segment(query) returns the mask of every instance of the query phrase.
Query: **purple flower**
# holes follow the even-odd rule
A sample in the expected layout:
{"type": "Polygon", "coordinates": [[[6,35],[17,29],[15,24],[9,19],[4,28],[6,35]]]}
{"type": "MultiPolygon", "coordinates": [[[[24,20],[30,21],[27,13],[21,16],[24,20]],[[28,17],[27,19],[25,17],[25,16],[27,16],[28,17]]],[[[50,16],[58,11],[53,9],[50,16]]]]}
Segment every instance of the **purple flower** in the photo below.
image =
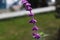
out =
{"type": "Polygon", "coordinates": [[[31,12],[27,15],[33,17],[34,15],[35,14],[30,11],[31,12]]]}
{"type": "Polygon", "coordinates": [[[40,38],[40,35],[39,34],[35,34],[33,37],[33,38],[38,39],[40,38]]]}
{"type": "Polygon", "coordinates": [[[33,16],[32,17],[34,16],[34,12],[33,14],[31,10],[29,16],[33,16]]]}
{"type": "Polygon", "coordinates": [[[26,0],[22,0],[23,5],[24,4],[28,3],[28,1],[26,0]]]}
{"type": "Polygon", "coordinates": [[[29,23],[33,23],[33,24],[37,22],[34,18],[33,19],[29,21],[29,23]]]}
{"type": "Polygon", "coordinates": [[[33,36],[37,35],[35,34],[37,33],[32,33],[33,36]]]}
{"type": "Polygon", "coordinates": [[[27,8],[27,6],[31,6],[31,4],[27,2],[25,5],[27,8]]]}
{"type": "Polygon", "coordinates": [[[29,16],[33,16],[35,15],[30,13],[29,16]]]}
{"type": "Polygon", "coordinates": [[[38,29],[37,25],[36,27],[35,25],[32,29],[34,32],[34,30],[37,31],[38,29]]]}
{"type": "Polygon", "coordinates": [[[27,11],[31,11],[33,9],[29,6],[27,6],[26,9],[27,11]]]}

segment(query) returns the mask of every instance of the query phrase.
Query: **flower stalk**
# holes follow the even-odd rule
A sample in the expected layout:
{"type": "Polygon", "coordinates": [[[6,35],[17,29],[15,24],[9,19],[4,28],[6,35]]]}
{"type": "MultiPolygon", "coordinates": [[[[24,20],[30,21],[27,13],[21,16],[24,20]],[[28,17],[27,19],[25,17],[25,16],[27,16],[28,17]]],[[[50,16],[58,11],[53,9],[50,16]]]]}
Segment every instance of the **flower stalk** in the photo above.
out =
{"type": "Polygon", "coordinates": [[[34,15],[32,12],[31,4],[26,0],[22,0],[22,2],[24,5],[26,9],[26,10],[30,12],[29,15],[32,19],[28,22],[34,25],[33,26],[32,31],[33,31],[32,35],[34,39],[38,40],[40,38],[40,34],[38,32],[38,27],[36,25],[37,20],[35,20],[34,15]]]}

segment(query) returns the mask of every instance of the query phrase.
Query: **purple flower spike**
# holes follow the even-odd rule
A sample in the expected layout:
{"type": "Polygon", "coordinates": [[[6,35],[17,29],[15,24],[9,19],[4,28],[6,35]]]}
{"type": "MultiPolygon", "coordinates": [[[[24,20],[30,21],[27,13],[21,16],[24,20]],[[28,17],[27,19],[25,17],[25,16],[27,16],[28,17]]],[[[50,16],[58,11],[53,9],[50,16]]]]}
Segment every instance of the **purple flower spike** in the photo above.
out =
{"type": "Polygon", "coordinates": [[[35,36],[32,36],[36,39],[39,39],[40,37],[40,35],[39,34],[35,34],[35,36]]]}
{"type": "Polygon", "coordinates": [[[29,23],[33,23],[33,24],[37,22],[34,18],[33,19],[29,21],[29,23]]]}
{"type": "Polygon", "coordinates": [[[35,25],[32,29],[33,31],[36,30],[37,32],[38,28],[37,25],[36,27],[35,25]]]}
{"type": "Polygon", "coordinates": [[[31,4],[26,0],[22,0],[23,5],[24,5],[26,10],[29,11],[29,17],[30,15],[32,19],[28,22],[34,24],[34,27],[32,28],[33,34],[32,32],[33,38],[38,39],[40,38],[40,36],[37,31],[38,29],[37,25],[36,27],[36,22],[37,22],[34,18],[34,14],[32,12],[31,4]]]}

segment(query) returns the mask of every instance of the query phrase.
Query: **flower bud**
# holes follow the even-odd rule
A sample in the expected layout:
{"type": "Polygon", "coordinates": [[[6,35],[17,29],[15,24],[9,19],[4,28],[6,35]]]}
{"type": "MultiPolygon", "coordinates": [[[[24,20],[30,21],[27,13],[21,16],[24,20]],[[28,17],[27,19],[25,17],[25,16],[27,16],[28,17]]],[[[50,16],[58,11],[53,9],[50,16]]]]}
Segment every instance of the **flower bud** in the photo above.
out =
{"type": "Polygon", "coordinates": [[[33,38],[38,39],[40,38],[40,35],[39,34],[35,34],[33,37],[33,38]]]}
{"type": "Polygon", "coordinates": [[[27,11],[31,11],[33,9],[31,7],[27,6],[26,9],[27,11]]]}
{"type": "Polygon", "coordinates": [[[24,4],[28,3],[28,1],[24,0],[22,0],[23,5],[24,4]]]}
{"type": "Polygon", "coordinates": [[[36,27],[35,25],[32,29],[34,32],[34,30],[37,31],[38,29],[37,25],[36,27]]]}
{"type": "Polygon", "coordinates": [[[31,6],[31,4],[27,2],[25,5],[26,6],[31,6]]]}
{"type": "Polygon", "coordinates": [[[34,18],[33,19],[29,21],[29,23],[33,23],[33,24],[37,22],[34,18]]]}

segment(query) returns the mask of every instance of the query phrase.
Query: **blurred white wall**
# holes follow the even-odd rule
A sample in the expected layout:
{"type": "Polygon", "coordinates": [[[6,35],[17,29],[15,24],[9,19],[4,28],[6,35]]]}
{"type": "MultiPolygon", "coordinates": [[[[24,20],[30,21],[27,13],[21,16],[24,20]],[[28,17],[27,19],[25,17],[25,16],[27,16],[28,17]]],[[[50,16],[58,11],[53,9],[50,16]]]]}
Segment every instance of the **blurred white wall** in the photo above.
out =
{"type": "MultiPolygon", "coordinates": [[[[7,7],[5,8],[8,8],[15,2],[19,0],[6,0],[7,4],[7,7]]],[[[21,6],[22,6],[21,0],[20,1],[18,4],[21,6]]]]}
{"type": "Polygon", "coordinates": [[[55,0],[50,0],[50,2],[48,2],[49,6],[54,5],[55,4],[55,0]]]}
{"type": "Polygon", "coordinates": [[[55,0],[52,0],[52,2],[55,2],[55,0]]]}
{"type": "Polygon", "coordinates": [[[6,4],[8,9],[11,5],[12,4],[16,1],[14,0],[6,0],[7,3],[6,4]]]}

